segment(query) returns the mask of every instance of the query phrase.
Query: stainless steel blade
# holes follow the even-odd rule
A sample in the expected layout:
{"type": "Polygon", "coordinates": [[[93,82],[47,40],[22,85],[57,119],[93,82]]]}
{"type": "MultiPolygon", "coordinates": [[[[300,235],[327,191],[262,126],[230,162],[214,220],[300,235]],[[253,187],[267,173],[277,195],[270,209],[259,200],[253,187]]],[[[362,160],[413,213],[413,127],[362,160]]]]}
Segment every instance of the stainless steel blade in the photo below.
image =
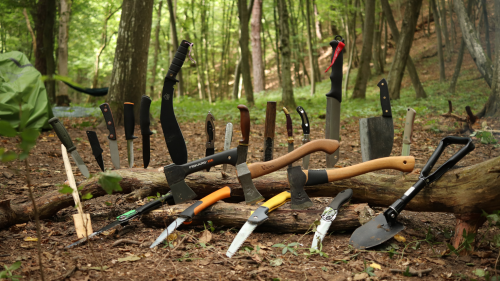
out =
{"type": "MultiPolygon", "coordinates": [[[[327,97],[326,123],[325,138],[328,139],[332,139],[336,140],[340,142],[340,103],[336,98],[327,97]]],[[[332,154],[327,154],[326,159],[327,164],[327,168],[333,168],[339,159],[339,155],[340,147],[332,154]]]]}
{"type": "Polygon", "coordinates": [[[128,158],[129,168],[132,168],[134,164],[134,157],[133,144],[133,140],[127,140],[127,152],[128,158]]]}
{"type": "MultiPolygon", "coordinates": [[[[288,143],[288,153],[292,152],[294,149],[294,143],[292,142],[290,143],[288,143]]],[[[293,167],[293,162],[289,164],[288,167],[291,168],[293,167]]]]}
{"type": "Polygon", "coordinates": [[[154,241],[150,247],[150,248],[154,248],[155,247],[162,242],[168,237],[168,235],[173,233],[177,227],[181,225],[183,222],[187,220],[187,218],[182,217],[178,217],[175,221],[170,224],[167,229],[163,231],[159,237],[154,241]]]}
{"type": "Polygon", "coordinates": [[[245,199],[247,205],[252,205],[264,200],[264,198],[258,191],[253,183],[252,179],[251,174],[246,163],[242,163],[236,166],[239,181],[241,183],[245,199]]]}
{"type": "Polygon", "coordinates": [[[117,141],[113,140],[112,140],[108,138],[109,145],[110,149],[111,160],[115,169],[120,169],[120,162],[118,148],[117,141]]]}
{"type": "Polygon", "coordinates": [[[394,139],[394,130],[392,118],[389,118],[380,116],[380,117],[363,118],[359,120],[360,132],[360,142],[362,158],[363,162],[390,156],[392,150],[394,139]]]}
{"type": "Polygon", "coordinates": [[[78,167],[81,173],[87,178],[90,176],[87,168],[82,159],[76,150],[74,150],[70,153],[71,155],[78,167]]]}
{"type": "Polygon", "coordinates": [[[232,258],[232,257],[246,240],[258,225],[257,224],[253,224],[247,221],[244,225],[240,230],[228,249],[226,255],[228,258],[232,258]]]}
{"type": "MultiPolygon", "coordinates": [[[[231,123],[227,123],[226,127],[224,145],[224,150],[226,150],[230,149],[231,141],[232,143],[233,128],[233,124],[231,123]]],[[[223,171],[225,172],[227,169],[227,164],[223,164],[223,171]]]]}
{"type": "Polygon", "coordinates": [[[402,156],[409,156],[410,154],[410,144],[403,144],[402,152],[402,156]]]}
{"type": "Polygon", "coordinates": [[[336,217],[338,212],[330,207],[326,207],[321,217],[320,224],[316,229],[311,248],[316,249],[318,249],[320,244],[322,244],[322,242],[327,233],[329,228],[336,217]]]}
{"type": "MultiPolygon", "coordinates": [[[[307,155],[303,157],[303,161],[302,165],[305,170],[308,170],[310,157],[310,154],[307,155]]],[[[302,143],[305,144],[309,142],[310,140],[310,135],[308,134],[304,134],[303,137],[302,143]]]]}

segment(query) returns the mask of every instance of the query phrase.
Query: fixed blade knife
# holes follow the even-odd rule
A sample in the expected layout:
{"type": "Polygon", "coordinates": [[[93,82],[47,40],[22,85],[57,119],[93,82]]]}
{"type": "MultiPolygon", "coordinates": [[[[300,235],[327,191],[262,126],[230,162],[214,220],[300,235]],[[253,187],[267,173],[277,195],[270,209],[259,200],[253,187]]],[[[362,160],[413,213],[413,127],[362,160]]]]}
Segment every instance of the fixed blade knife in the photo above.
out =
{"type": "MultiPolygon", "coordinates": [[[[310,140],[310,125],[306,111],[304,110],[302,106],[298,106],[297,109],[296,109],[300,116],[302,121],[302,125],[303,135],[302,144],[307,144],[310,140]]],[[[303,168],[307,170],[309,166],[310,155],[309,154],[303,157],[303,168]]]]}
{"type": "MultiPolygon", "coordinates": [[[[233,124],[229,122],[226,126],[225,136],[224,147],[224,151],[229,150],[231,145],[233,133],[233,124]]],[[[223,172],[225,173],[227,169],[227,164],[223,164],[223,172]]]]}
{"type": "Polygon", "coordinates": [[[108,139],[110,151],[111,159],[115,169],[120,169],[120,163],[118,147],[115,128],[114,121],[110,107],[108,103],[104,103],[100,105],[100,108],[103,114],[106,124],[106,126],[109,132],[108,139]]]}
{"type": "MultiPolygon", "coordinates": [[[[289,113],[285,106],[283,109],[282,109],[285,115],[286,119],[287,136],[288,136],[287,140],[288,144],[288,153],[292,152],[294,149],[294,145],[293,128],[292,121],[289,113]]],[[[291,168],[292,168],[293,164],[293,163],[294,162],[290,163],[288,167],[291,168]]]]}
{"type": "Polygon", "coordinates": [[[132,168],[134,164],[134,159],[133,140],[137,138],[134,134],[135,123],[134,110],[134,103],[126,102],[124,104],[124,123],[125,135],[127,142],[127,154],[128,158],[129,168],[132,168]]]}
{"type": "Polygon", "coordinates": [[[99,166],[104,173],[104,165],[102,155],[103,150],[102,149],[99,142],[97,135],[95,131],[86,131],[87,136],[92,149],[93,154],[99,166]]]}
{"type": "Polygon", "coordinates": [[[402,152],[402,156],[406,156],[410,155],[410,147],[412,139],[413,128],[416,112],[414,109],[408,107],[406,116],[404,132],[403,139],[402,152]]]}
{"type": "MultiPolygon", "coordinates": [[[[214,123],[215,119],[211,112],[209,112],[206,117],[205,124],[205,130],[207,138],[206,147],[206,152],[205,156],[207,157],[214,154],[214,150],[215,130],[215,125],[214,123]]],[[[210,169],[210,166],[206,169],[207,173],[210,169]]]]}
{"type": "Polygon", "coordinates": [[[143,158],[144,168],[146,169],[148,167],[150,160],[150,135],[154,134],[150,129],[150,112],[151,98],[147,96],[142,96],[141,100],[140,115],[140,125],[142,138],[143,158]]]}

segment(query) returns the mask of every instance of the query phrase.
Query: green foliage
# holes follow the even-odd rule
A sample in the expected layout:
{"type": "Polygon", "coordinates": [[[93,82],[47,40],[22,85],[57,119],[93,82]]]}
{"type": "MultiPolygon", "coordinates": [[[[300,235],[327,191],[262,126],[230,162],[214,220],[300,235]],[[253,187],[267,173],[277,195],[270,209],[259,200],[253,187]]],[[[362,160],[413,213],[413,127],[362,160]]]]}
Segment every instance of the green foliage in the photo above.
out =
{"type": "MultiPolygon", "coordinates": [[[[214,225],[212,221],[207,221],[208,226],[209,225],[208,229],[212,232],[216,231],[215,230],[215,229],[214,225]]],[[[206,231],[207,228],[204,222],[204,227],[206,231]]]]}
{"type": "Polygon", "coordinates": [[[69,185],[65,185],[65,183],[62,188],[58,190],[59,193],[64,194],[69,194],[73,192],[73,190],[69,185]]]}
{"type": "Polygon", "coordinates": [[[81,197],[82,200],[88,200],[94,197],[93,196],[90,192],[82,196],[81,197]]]}
{"type": "Polygon", "coordinates": [[[494,136],[490,131],[483,131],[477,130],[479,131],[476,131],[469,136],[479,138],[481,142],[483,144],[497,144],[498,142],[494,136]]]}
{"type": "Polygon", "coordinates": [[[13,275],[13,272],[20,268],[21,266],[21,261],[16,261],[16,262],[9,266],[4,265],[5,270],[0,272],[0,279],[9,279],[13,281],[16,281],[21,280],[18,278],[22,278],[22,276],[18,275],[13,275]]]}
{"type": "Polygon", "coordinates": [[[122,177],[118,174],[115,172],[107,171],[100,174],[101,175],[98,181],[98,184],[109,194],[111,194],[115,191],[122,191],[122,189],[119,183],[122,179],[122,177]]]}
{"type": "Polygon", "coordinates": [[[4,120],[0,120],[0,135],[2,135],[8,137],[14,137],[17,135],[17,131],[12,127],[10,123],[4,120]]]}
{"type": "Polygon", "coordinates": [[[296,247],[301,244],[297,243],[299,242],[294,242],[287,244],[288,245],[277,243],[279,244],[274,244],[272,247],[282,248],[282,254],[284,255],[288,252],[290,252],[295,255],[297,256],[298,254],[295,248],[296,247]]]}
{"type": "Polygon", "coordinates": [[[412,275],[409,271],[409,267],[408,265],[406,269],[403,273],[403,275],[409,277],[413,276],[412,275]]]}

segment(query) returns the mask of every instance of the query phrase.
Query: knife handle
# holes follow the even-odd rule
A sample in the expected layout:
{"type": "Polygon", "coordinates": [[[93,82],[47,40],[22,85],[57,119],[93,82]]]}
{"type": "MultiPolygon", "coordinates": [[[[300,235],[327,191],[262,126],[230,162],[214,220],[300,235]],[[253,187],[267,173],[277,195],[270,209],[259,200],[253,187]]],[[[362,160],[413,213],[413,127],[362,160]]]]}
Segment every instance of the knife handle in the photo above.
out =
{"type": "Polygon", "coordinates": [[[405,126],[403,138],[403,143],[406,144],[411,144],[412,133],[413,131],[413,126],[416,113],[417,112],[413,109],[412,108],[408,108],[407,111],[405,123],[405,126]]]}
{"type": "Polygon", "coordinates": [[[380,101],[383,113],[382,114],[383,117],[392,117],[391,105],[390,100],[387,82],[385,78],[382,78],[377,85],[380,89],[380,101]]]}
{"type": "Polygon", "coordinates": [[[291,118],[289,113],[285,106],[283,109],[282,109],[285,114],[286,118],[286,124],[288,139],[288,143],[293,143],[293,127],[291,118]]]}
{"type": "Polygon", "coordinates": [[[141,100],[140,115],[140,121],[141,135],[152,135],[153,133],[150,129],[150,112],[151,98],[147,96],[142,96],[141,100]]]}
{"type": "Polygon", "coordinates": [[[339,146],[338,140],[321,139],[309,142],[303,145],[291,152],[276,159],[270,161],[264,162],[259,162],[251,164],[248,167],[251,173],[252,178],[256,178],[269,173],[273,172],[282,168],[296,161],[304,156],[314,152],[321,151],[331,154],[337,150],[339,146]]]}
{"type": "Polygon", "coordinates": [[[93,154],[96,157],[102,154],[103,151],[101,147],[97,136],[95,131],[86,131],[87,136],[89,140],[93,154]]]}
{"type": "Polygon", "coordinates": [[[240,124],[241,128],[242,138],[239,142],[239,145],[248,146],[249,141],[250,127],[250,117],[248,108],[244,105],[239,104],[237,108],[240,110],[240,124]]]}
{"type": "Polygon", "coordinates": [[[267,201],[263,204],[262,203],[261,207],[266,207],[269,209],[269,213],[270,212],[281,206],[291,199],[291,195],[290,191],[285,191],[283,192],[278,194],[267,201]]]}
{"type": "Polygon", "coordinates": [[[334,199],[329,205],[332,209],[337,210],[344,204],[348,202],[351,198],[353,194],[353,190],[351,189],[347,189],[342,191],[337,194],[334,199]]]}
{"type": "Polygon", "coordinates": [[[113,117],[112,114],[110,107],[108,103],[104,103],[99,106],[103,114],[106,124],[107,128],[109,132],[108,139],[115,140],[116,140],[116,135],[113,117]]]}
{"type": "MultiPolygon", "coordinates": [[[[181,217],[186,217],[191,218],[196,215],[203,210],[217,202],[217,201],[228,198],[231,196],[231,189],[227,186],[224,187],[206,196],[195,203],[186,209],[181,213],[178,215],[181,217]]],[[[189,224],[190,222],[186,223],[189,224]]]]}
{"type": "Polygon", "coordinates": [[[193,44],[183,39],[179,46],[170,66],[166,77],[172,79],[176,79],[176,76],[181,69],[184,63],[187,53],[188,55],[189,47],[193,44]]]}
{"type": "Polygon", "coordinates": [[[330,77],[331,85],[331,90],[325,95],[328,97],[335,98],[340,104],[342,101],[342,91],[343,69],[343,54],[342,50],[344,45],[344,39],[338,35],[329,43],[333,50],[332,53],[332,58],[331,63],[335,59],[334,63],[333,63],[330,77]],[[340,40],[336,39],[340,37],[340,40]]]}
{"type": "Polygon", "coordinates": [[[72,151],[76,150],[76,146],[73,143],[68,133],[63,124],[57,117],[53,117],[48,121],[51,126],[52,126],[58,137],[62,143],[66,148],[67,152],[71,153],[72,151]]]}
{"type": "Polygon", "coordinates": [[[276,113],[276,102],[274,101],[269,101],[267,102],[266,113],[264,139],[270,138],[274,138],[275,137],[275,133],[276,113]]]}
{"type": "Polygon", "coordinates": [[[300,116],[302,121],[302,124],[303,134],[310,134],[310,126],[307,114],[305,110],[304,110],[302,106],[298,106],[296,109],[300,116]]]}
{"type": "Polygon", "coordinates": [[[127,140],[132,140],[137,138],[134,134],[135,123],[134,110],[134,103],[126,102],[124,104],[124,122],[125,136],[127,140]]]}
{"type": "Polygon", "coordinates": [[[214,148],[215,129],[215,125],[214,123],[215,119],[211,112],[210,111],[207,115],[205,123],[205,131],[207,135],[207,139],[206,148],[214,148]]]}

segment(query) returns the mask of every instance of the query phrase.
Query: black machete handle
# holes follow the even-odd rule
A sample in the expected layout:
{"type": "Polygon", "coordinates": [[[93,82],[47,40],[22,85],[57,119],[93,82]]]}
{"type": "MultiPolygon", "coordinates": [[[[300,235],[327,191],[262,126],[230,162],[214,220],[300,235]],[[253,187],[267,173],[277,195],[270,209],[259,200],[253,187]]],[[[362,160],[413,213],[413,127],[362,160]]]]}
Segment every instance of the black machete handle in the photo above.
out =
{"type": "Polygon", "coordinates": [[[183,65],[189,50],[189,47],[193,44],[186,40],[182,40],[173,59],[168,71],[166,77],[167,78],[175,80],[178,73],[181,69],[183,65]]]}
{"type": "Polygon", "coordinates": [[[302,124],[303,134],[310,134],[310,126],[307,114],[305,110],[304,110],[302,106],[298,106],[296,109],[300,116],[302,121],[302,124]]]}
{"type": "Polygon", "coordinates": [[[153,133],[150,129],[150,115],[149,117],[150,112],[151,98],[147,96],[142,96],[141,100],[140,115],[140,121],[141,135],[145,135],[148,136],[153,134],[153,133]]]}
{"type": "MultiPolygon", "coordinates": [[[[326,95],[327,97],[331,97],[336,99],[337,101],[342,102],[342,91],[343,69],[343,53],[344,52],[340,51],[337,56],[334,63],[331,68],[331,76],[330,74],[331,87],[330,91],[326,95]]],[[[335,40],[330,41],[330,45],[332,48],[332,56],[330,62],[330,64],[335,55],[338,46],[340,42],[344,43],[344,39],[338,35],[333,39],[335,40]]]]}
{"type": "Polygon", "coordinates": [[[95,131],[86,131],[87,136],[89,140],[93,154],[96,157],[102,154],[103,150],[100,145],[97,135],[95,131]]]}
{"type": "Polygon", "coordinates": [[[134,134],[135,123],[134,110],[134,103],[126,102],[124,104],[124,122],[125,136],[127,140],[132,140],[137,138],[134,134]]]}
{"type": "Polygon", "coordinates": [[[103,114],[106,124],[107,128],[109,132],[108,139],[115,140],[116,140],[116,135],[113,117],[111,111],[110,107],[108,103],[104,103],[99,106],[103,114]]]}
{"type": "Polygon", "coordinates": [[[348,202],[351,198],[353,194],[353,190],[351,189],[347,189],[338,193],[336,197],[334,199],[329,205],[332,209],[337,210],[344,204],[348,202]]]}
{"type": "Polygon", "coordinates": [[[387,82],[385,78],[383,78],[377,85],[380,89],[380,101],[383,113],[382,114],[383,117],[391,117],[392,119],[392,114],[390,100],[387,82]]]}

